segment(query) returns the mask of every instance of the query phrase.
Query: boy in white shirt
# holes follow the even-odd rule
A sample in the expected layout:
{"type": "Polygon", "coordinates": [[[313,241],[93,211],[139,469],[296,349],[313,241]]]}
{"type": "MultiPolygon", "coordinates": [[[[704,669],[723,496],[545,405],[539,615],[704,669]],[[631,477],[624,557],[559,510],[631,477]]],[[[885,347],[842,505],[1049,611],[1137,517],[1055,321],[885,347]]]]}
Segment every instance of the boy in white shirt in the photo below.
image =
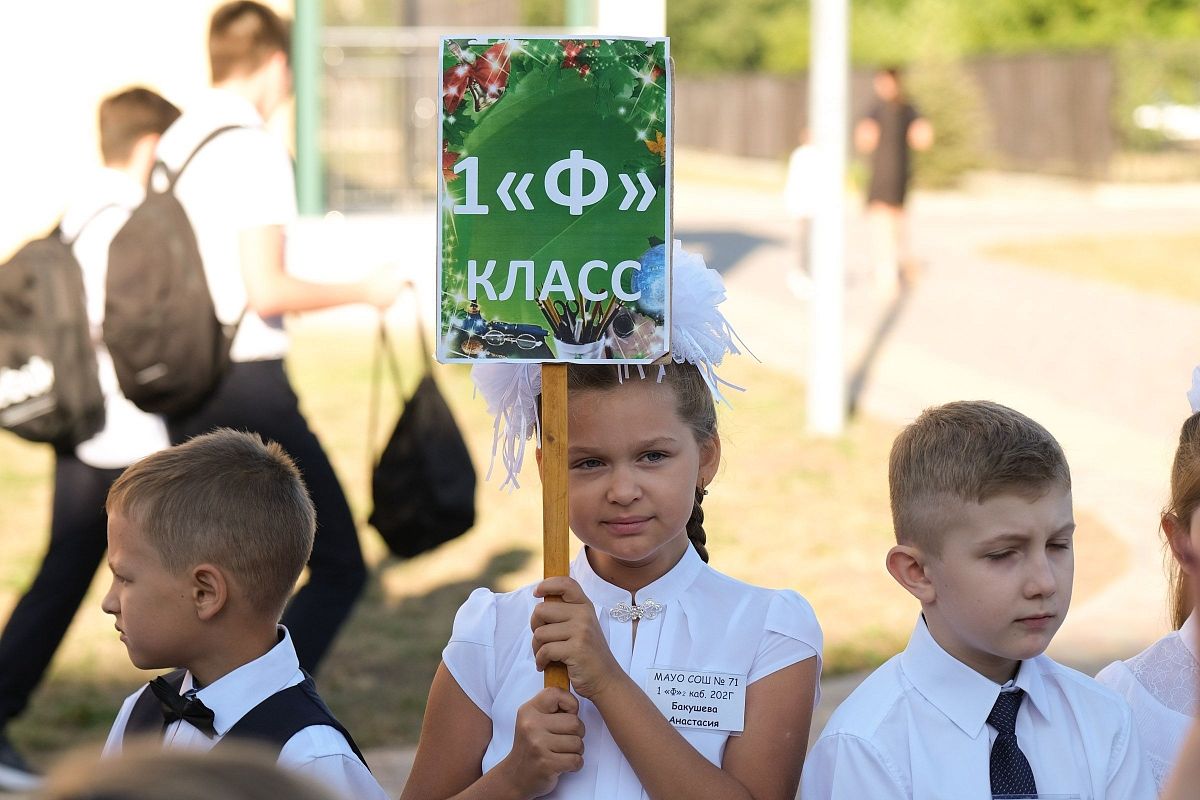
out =
{"type": "Polygon", "coordinates": [[[991,402],[955,402],[927,410],[897,437],[891,453],[889,475],[893,519],[898,543],[887,553],[887,569],[920,602],[923,610],[907,648],[870,675],[834,713],[805,763],[802,787],[805,800],[912,798],[965,800],[1003,796],[1057,795],[1085,800],[1148,800],[1156,794],[1125,703],[1114,693],[1043,654],[1068,611],[1073,579],[1073,520],[1070,473],[1061,447],[1041,425],[1013,410],[991,402]]]}
{"type": "Polygon", "coordinates": [[[313,778],[347,798],[370,800],[387,797],[368,769],[352,739],[321,700],[310,677],[301,670],[288,630],[278,623],[288,597],[311,552],[316,516],[298,469],[278,444],[266,444],[255,434],[220,429],[148,457],[129,467],[113,485],[107,500],[109,563],[114,579],[101,607],[112,616],[133,664],[142,669],[181,667],[131,695],[123,704],[104,748],[106,757],[120,753],[129,735],[160,736],[163,747],[209,750],[227,741],[260,740],[275,748],[281,766],[313,778]]]}

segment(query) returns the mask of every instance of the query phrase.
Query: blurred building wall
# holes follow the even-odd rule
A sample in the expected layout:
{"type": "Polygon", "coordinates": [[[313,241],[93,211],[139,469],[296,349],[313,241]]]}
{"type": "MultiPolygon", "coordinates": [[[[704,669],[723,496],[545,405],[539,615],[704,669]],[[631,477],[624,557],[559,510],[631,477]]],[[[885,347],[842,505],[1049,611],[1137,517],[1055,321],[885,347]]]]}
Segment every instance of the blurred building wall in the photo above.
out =
{"type": "MultiPolygon", "coordinates": [[[[223,0],[41,0],[0,3],[0,232],[0,260],[6,259],[22,242],[53,227],[79,178],[100,163],[95,122],[97,104],[106,95],[138,83],[154,89],[181,107],[208,84],[206,41],[209,16],[223,0]]],[[[292,0],[266,0],[267,4],[290,16],[293,8],[292,0]]]]}

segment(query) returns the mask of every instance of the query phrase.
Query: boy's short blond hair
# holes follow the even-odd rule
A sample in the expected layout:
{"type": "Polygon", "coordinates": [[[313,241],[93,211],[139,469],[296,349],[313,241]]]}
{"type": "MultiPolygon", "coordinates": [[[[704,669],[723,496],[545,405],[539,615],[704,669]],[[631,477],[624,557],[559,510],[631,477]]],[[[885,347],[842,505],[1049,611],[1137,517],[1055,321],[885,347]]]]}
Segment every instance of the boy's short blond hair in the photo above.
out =
{"type": "Polygon", "coordinates": [[[218,429],[142,459],[131,466],[112,484],[105,507],[110,515],[118,514],[139,528],[169,571],[176,575],[202,562],[226,568],[253,608],[278,617],[310,555],[315,531],[315,511],[297,467],[277,443],[263,441],[258,435],[226,429],[218,429]]]}
{"type": "Polygon", "coordinates": [[[109,166],[117,166],[128,162],[138,141],[148,135],[161,135],[180,115],[180,110],[162,96],[147,88],[138,86],[130,88],[104,98],[98,108],[98,124],[101,153],[105,164],[109,166]]]}
{"type": "Polygon", "coordinates": [[[1069,467],[1060,445],[1042,425],[1013,409],[990,401],[960,401],[929,408],[899,434],[892,446],[889,465],[890,502],[897,542],[914,546],[934,555],[941,552],[942,536],[949,525],[947,501],[981,503],[999,494],[1016,494],[1037,498],[1055,484],[1069,491],[1071,484],[1069,467]]]}
{"type": "Polygon", "coordinates": [[[287,57],[290,50],[290,24],[268,7],[252,0],[237,0],[219,7],[211,17],[208,45],[212,83],[220,83],[230,78],[248,75],[256,71],[276,53],[281,52],[287,57]]]}

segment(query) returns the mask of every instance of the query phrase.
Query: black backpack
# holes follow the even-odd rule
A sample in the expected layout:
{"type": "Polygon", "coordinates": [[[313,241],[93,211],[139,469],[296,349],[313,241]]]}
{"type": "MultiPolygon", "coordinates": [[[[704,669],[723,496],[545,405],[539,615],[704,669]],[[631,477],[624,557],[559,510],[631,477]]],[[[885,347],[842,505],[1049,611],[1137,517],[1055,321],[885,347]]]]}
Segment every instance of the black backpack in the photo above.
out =
{"type": "Polygon", "coordinates": [[[113,361],[120,388],[127,398],[144,411],[171,416],[185,415],[198,407],[211,393],[229,368],[229,351],[237,325],[226,327],[218,320],[192,225],[174,193],[176,182],[198,152],[218,135],[241,126],[219,127],[200,142],[176,173],[158,161],[154,171],[166,177],[166,187],[159,192],[151,179],[144,202],[132,214],[110,245],[103,338],[113,361]]]}
{"type": "MultiPolygon", "coordinates": [[[[474,525],[476,476],[468,449],[450,409],[435,382],[420,320],[416,324],[425,373],[407,400],[400,398],[403,409],[393,431],[372,472],[372,492],[374,507],[367,522],[378,530],[393,555],[407,559],[433,549],[467,531],[474,525]]],[[[374,446],[380,403],[382,361],[386,360],[395,389],[401,390],[399,363],[389,341],[385,324],[381,317],[373,376],[370,444],[374,446]]]]}
{"type": "Polygon", "coordinates": [[[61,449],[69,449],[93,436],[104,424],[104,400],[99,383],[96,358],[88,322],[81,269],[71,249],[73,242],[64,240],[58,226],[49,235],[26,244],[0,268],[0,426],[30,441],[51,443],[61,449]]]}

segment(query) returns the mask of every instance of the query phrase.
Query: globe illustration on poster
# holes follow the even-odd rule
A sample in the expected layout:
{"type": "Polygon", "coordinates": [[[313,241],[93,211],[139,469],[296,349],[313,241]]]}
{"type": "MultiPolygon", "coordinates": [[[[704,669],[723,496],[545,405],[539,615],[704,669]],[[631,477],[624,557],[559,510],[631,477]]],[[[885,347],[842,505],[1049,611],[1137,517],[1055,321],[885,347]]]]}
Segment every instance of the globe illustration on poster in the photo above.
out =
{"type": "Polygon", "coordinates": [[[633,274],[633,290],[640,295],[636,305],[642,313],[657,320],[662,320],[666,304],[666,292],[667,282],[665,278],[666,260],[666,244],[660,243],[651,247],[640,256],[641,270],[633,274]]]}

